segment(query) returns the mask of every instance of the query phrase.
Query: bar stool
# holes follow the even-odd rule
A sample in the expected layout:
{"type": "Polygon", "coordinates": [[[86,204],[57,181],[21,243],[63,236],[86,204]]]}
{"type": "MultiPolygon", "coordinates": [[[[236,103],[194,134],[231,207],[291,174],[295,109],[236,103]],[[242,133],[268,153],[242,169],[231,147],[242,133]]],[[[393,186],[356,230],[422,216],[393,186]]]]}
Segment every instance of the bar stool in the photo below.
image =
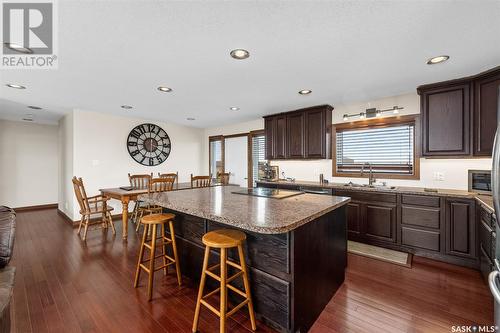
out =
{"type": "Polygon", "coordinates": [[[144,228],[136,271],[134,284],[134,288],[137,288],[141,270],[145,270],[148,275],[148,301],[150,301],[152,297],[152,292],[154,272],[163,269],[166,276],[168,266],[175,264],[176,273],[179,286],[181,285],[181,276],[179,264],[173,224],[174,214],[168,213],[163,213],[161,214],[155,214],[142,217],[140,223],[144,225],[144,228]],[[174,259],[166,254],[166,246],[170,244],[172,245],[174,259]],[[159,267],[155,267],[155,260],[158,258],[163,258],[163,265],[159,267]],[[149,259],[143,260],[144,252],[145,248],[149,249],[150,255],[149,259]],[[156,256],[155,253],[156,247],[162,245],[162,254],[156,256]],[[165,235],[166,222],[169,224],[170,238],[165,235]],[[157,237],[157,226],[161,226],[161,235],[157,237]],[[148,232],[151,238],[147,240],[148,232]],[[149,262],[148,267],[144,264],[149,262]],[[149,228],[152,231],[149,233],[149,228]]]}
{"type": "Polygon", "coordinates": [[[206,233],[202,238],[202,242],[206,245],[201,278],[194,317],[192,332],[197,332],[200,310],[200,306],[203,305],[220,317],[220,332],[225,333],[226,319],[247,304],[251,323],[252,330],[256,331],[255,317],[253,309],[248,278],[248,274],[242,245],[247,236],[242,232],[235,230],[222,229],[206,233]],[[245,299],[228,312],[227,303],[227,287],[245,299]],[[220,282],[220,287],[212,291],[205,295],[203,295],[206,277],[207,275],[220,282]],[[209,257],[211,248],[220,249],[220,263],[212,266],[208,268],[209,257]],[[208,303],[205,299],[215,294],[220,291],[220,308],[218,310],[208,303]],[[237,246],[240,264],[234,262],[227,259],[227,249],[236,248],[237,246]],[[245,291],[244,292],[229,283],[240,276],[242,276],[245,291]],[[227,264],[239,270],[234,275],[227,277],[227,264]],[[211,271],[220,267],[220,277],[211,271]]]}

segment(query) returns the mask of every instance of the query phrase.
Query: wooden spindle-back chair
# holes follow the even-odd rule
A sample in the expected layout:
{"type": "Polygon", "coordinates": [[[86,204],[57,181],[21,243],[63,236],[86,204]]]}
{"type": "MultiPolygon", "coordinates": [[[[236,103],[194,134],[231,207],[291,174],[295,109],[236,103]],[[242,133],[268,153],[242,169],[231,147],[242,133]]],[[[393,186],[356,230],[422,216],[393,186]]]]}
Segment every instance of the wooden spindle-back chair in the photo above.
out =
{"type": "MultiPolygon", "coordinates": [[[[153,174],[138,174],[132,175],[128,172],[128,176],[130,184],[134,189],[148,189],[149,183],[151,181],[153,174]]],[[[137,223],[137,218],[139,213],[139,209],[141,202],[140,200],[135,200],[135,202],[131,219],[133,223],[137,223]]]]}
{"type": "Polygon", "coordinates": [[[161,178],[173,178],[174,180],[175,187],[178,188],[178,182],[179,184],[178,177],[178,172],[174,173],[158,173],[158,177],[161,178]]]}
{"type": "Polygon", "coordinates": [[[99,195],[88,197],[86,193],[82,178],[73,177],[72,181],[76,198],[80,207],[81,218],[78,230],[78,234],[79,236],[83,226],[84,228],[83,239],[85,242],[89,225],[99,224],[106,229],[111,226],[113,234],[117,234],[116,233],[110,212],[114,209],[106,204],[109,198],[99,195]],[[99,215],[103,216],[101,222],[91,223],[90,219],[94,215],[99,215]]]}
{"type": "MultiPolygon", "coordinates": [[[[171,177],[165,178],[154,178],[150,180],[148,188],[148,195],[155,193],[161,192],[172,191],[174,186],[175,178],[171,177]]],[[[159,214],[163,212],[163,207],[151,204],[139,208],[139,216],[138,220],[140,221],[145,214],[159,214]]],[[[137,222],[136,231],[138,231],[140,227],[140,223],[137,222]]]]}
{"type": "Polygon", "coordinates": [[[198,188],[209,187],[211,184],[212,180],[211,176],[193,176],[191,173],[191,188],[198,188]]]}
{"type": "Polygon", "coordinates": [[[220,183],[220,184],[224,185],[228,185],[229,183],[230,173],[224,173],[218,172],[217,174],[217,178],[220,183]]]}

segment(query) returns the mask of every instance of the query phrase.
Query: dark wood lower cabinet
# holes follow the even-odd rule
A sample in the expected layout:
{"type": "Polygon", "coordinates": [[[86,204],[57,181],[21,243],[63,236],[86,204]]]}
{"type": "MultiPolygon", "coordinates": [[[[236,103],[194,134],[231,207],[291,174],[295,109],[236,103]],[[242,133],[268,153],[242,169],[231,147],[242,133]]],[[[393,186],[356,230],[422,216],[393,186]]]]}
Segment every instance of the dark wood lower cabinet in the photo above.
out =
{"type": "Polygon", "coordinates": [[[476,258],[476,224],[474,216],[475,214],[475,208],[474,201],[467,200],[447,199],[446,202],[446,252],[452,255],[470,258],[476,258]]]}
{"type": "Polygon", "coordinates": [[[392,194],[363,191],[357,191],[335,190],[334,195],[349,196],[352,200],[347,207],[347,216],[348,236],[351,240],[408,252],[418,255],[459,265],[475,268],[479,268],[479,263],[476,238],[476,233],[475,199],[449,198],[425,195],[392,194]]]}
{"type": "Polygon", "coordinates": [[[396,243],[397,238],[396,235],[396,205],[388,204],[381,204],[369,203],[365,205],[364,233],[366,238],[385,242],[396,243]]]}

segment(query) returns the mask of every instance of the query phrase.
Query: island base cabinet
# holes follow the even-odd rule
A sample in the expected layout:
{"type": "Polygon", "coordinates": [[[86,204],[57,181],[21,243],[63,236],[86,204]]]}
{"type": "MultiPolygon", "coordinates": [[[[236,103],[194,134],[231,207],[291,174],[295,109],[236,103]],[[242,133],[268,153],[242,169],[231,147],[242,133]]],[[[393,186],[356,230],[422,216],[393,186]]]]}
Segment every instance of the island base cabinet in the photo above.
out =
{"type": "MultiPolygon", "coordinates": [[[[247,236],[244,250],[247,261],[252,297],[257,318],[280,332],[307,332],[327,304],[344,281],[347,262],[347,235],[346,206],[341,207],[289,232],[281,234],[261,234],[243,230],[247,236]]],[[[165,210],[176,215],[175,226],[177,245],[182,274],[196,281],[200,280],[205,246],[201,242],[201,238],[206,232],[223,228],[236,228],[175,211],[165,210]]],[[[218,282],[211,278],[207,278],[206,290],[211,290],[218,287],[218,282]]],[[[219,252],[214,250],[210,257],[210,264],[217,264],[219,260],[219,252]]],[[[230,304],[235,305],[242,299],[230,292],[229,296],[230,304]]],[[[237,261],[237,252],[230,250],[228,256],[237,261]]],[[[243,289],[242,282],[237,279],[230,283],[243,289]]],[[[233,273],[232,268],[229,267],[228,275],[233,273]]]]}

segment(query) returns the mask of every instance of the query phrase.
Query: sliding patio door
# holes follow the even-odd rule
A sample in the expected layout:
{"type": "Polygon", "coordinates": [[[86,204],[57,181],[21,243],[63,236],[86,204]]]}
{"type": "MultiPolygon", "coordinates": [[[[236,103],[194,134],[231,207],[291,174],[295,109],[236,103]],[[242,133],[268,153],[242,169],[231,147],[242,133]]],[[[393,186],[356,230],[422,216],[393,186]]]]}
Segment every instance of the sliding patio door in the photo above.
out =
{"type": "Polygon", "coordinates": [[[235,137],[225,138],[225,172],[230,173],[230,177],[229,181],[231,184],[235,184],[239,185],[243,187],[248,187],[248,138],[246,135],[235,137]]]}

